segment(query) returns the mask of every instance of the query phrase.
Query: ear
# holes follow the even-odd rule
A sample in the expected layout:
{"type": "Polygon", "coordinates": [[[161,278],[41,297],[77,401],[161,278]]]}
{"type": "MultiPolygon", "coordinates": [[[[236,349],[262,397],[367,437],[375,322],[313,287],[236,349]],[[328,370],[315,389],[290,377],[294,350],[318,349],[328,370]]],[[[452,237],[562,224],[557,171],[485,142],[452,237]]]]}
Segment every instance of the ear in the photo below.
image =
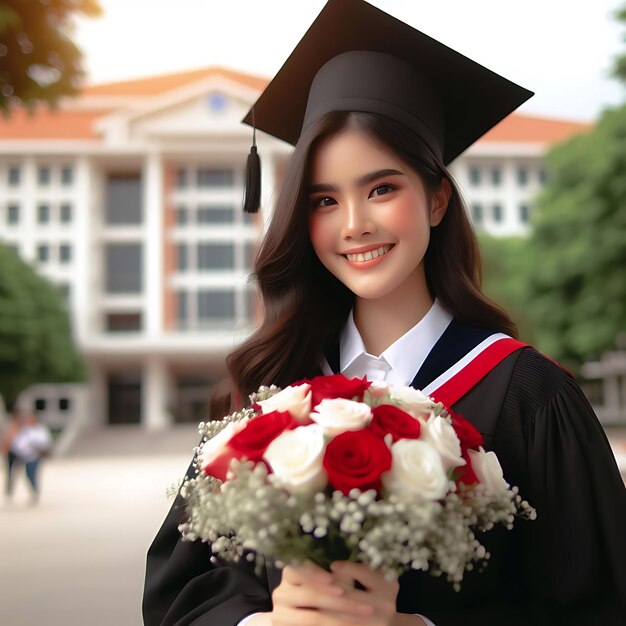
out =
{"type": "Polygon", "coordinates": [[[430,218],[430,226],[435,227],[439,225],[445,215],[452,192],[449,180],[443,177],[439,189],[434,192],[431,197],[430,218]]]}

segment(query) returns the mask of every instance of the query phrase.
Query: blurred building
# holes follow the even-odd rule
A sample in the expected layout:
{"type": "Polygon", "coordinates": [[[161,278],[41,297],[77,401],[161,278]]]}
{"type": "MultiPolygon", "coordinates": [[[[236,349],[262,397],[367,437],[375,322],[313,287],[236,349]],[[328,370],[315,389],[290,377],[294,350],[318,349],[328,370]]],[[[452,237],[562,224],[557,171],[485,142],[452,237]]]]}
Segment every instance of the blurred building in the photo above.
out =
{"type": "MultiPolygon", "coordinates": [[[[22,401],[35,406],[44,419],[59,427],[69,421],[74,427],[137,422],[156,430],[178,422],[198,421],[205,412],[210,388],[224,375],[224,355],[251,330],[258,312],[254,289],[248,278],[263,218],[242,215],[243,171],[252,131],[239,123],[267,80],[219,68],[89,87],[77,99],[64,103],[58,112],[39,109],[32,115],[19,111],[10,119],[0,119],[0,238],[60,288],[71,311],[76,339],[90,369],[90,386],[40,386],[30,389],[22,401]]],[[[590,127],[584,124],[512,114],[458,159],[450,168],[465,195],[474,225],[496,235],[522,235],[528,231],[535,196],[547,178],[543,157],[548,146],[590,127]]],[[[257,137],[262,160],[264,220],[268,219],[290,146],[266,136],[257,137]]]]}

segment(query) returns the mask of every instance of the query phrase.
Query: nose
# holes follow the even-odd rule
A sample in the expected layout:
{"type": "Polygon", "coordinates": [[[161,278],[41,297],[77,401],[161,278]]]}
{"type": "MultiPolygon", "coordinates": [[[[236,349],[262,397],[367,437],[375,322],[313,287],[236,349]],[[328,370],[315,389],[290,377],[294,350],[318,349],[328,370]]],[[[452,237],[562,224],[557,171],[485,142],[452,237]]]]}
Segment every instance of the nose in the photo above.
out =
{"type": "Polygon", "coordinates": [[[377,231],[375,225],[370,216],[366,206],[362,202],[356,201],[352,201],[345,204],[343,208],[343,225],[341,235],[345,240],[357,239],[365,235],[373,234],[377,231]]]}

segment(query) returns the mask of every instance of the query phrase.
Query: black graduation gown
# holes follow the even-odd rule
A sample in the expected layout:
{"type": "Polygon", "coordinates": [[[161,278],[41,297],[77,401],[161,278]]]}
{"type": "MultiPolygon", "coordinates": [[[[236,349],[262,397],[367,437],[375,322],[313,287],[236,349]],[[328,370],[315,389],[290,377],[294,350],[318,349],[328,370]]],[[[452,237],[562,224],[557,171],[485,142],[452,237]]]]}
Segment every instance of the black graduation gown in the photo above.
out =
{"type": "MultiPolygon", "coordinates": [[[[426,614],[437,626],[523,624],[577,626],[626,626],[626,492],[604,432],[577,383],[555,364],[529,347],[511,354],[452,407],[473,423],[485,437],[485,447],[497,452],[508,483],[520,486],[520,493],[538,510],[538,520],[531,522],[517,520],[513,532],[498,527],[481,538],[492,555],[486,570],[467,573],[460,592],[456,593],[447,582],[423,573],[408,573],[402,577],[397,603],[399,612],[426,614]]],[[[182,501],[178,497],[148,552],[143,608],[145,625],[235,626],[248,614],[271,609],[271,591],[280,581],[280,572],[270,567],[258,578],[248,565],[211,565],[207,544],[181,542],[177,528],[182,516],[182,501]]],[[[453,322],[420,369],[412,386],[422,388],[483,338],[480,334],[453,322]]]]}

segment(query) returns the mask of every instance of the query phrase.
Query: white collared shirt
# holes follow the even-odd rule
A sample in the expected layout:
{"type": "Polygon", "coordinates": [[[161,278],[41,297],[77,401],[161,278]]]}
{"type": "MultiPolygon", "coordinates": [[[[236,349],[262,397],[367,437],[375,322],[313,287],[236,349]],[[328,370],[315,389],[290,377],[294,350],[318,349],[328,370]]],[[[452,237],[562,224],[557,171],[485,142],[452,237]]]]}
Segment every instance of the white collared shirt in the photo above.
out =
{"type": "Polygon", "coordinates": [[[436,298],[432,306],[423,318],[377,357],[368,353],[354,321],[352,311],[340,336],[340,372],[349,378],[366,376],[370,380],[383,380],[387,383],[406,386],[410,384],[421,367],[432,349],[447,328],[453,317],[443,308],[436,298]]]}

